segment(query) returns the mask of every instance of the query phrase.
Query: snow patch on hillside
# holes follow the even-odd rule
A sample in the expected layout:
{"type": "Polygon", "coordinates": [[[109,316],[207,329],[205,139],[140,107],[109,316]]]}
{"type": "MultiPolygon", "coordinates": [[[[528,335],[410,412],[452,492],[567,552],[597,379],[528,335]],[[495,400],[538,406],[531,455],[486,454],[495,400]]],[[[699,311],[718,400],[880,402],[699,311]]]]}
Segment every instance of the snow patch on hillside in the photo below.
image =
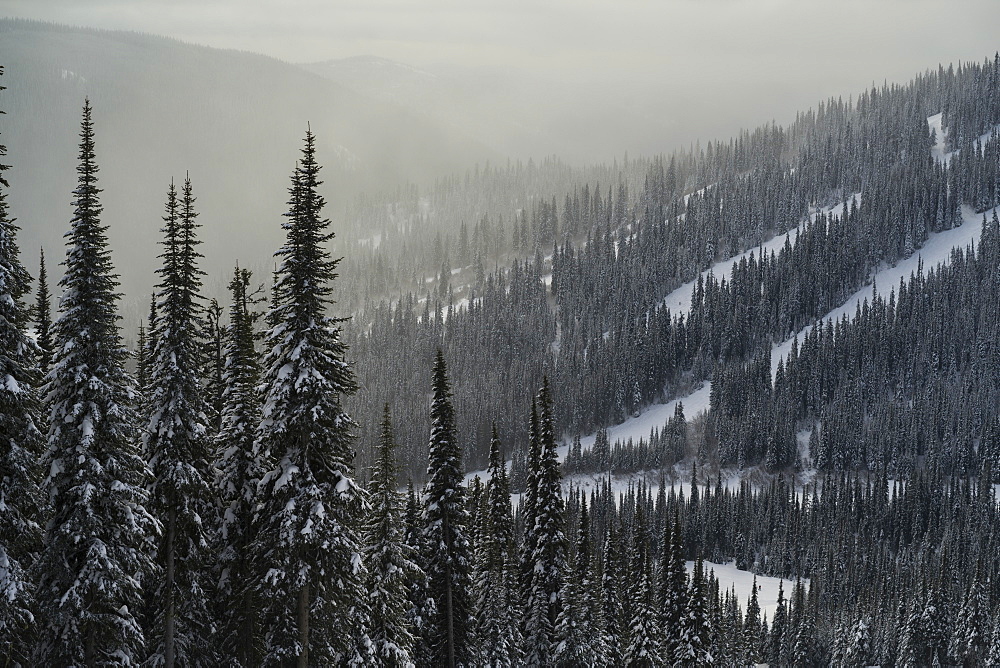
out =
{"type": "MultiPolygon", "coordinates": [[[[963,206],[963,224],[953,229],[930,234],[927,240],[919,250],[893,267],[887,267],[876,273],[871,283],[860,289],[839,307],[826,314],[819,322],[836,321],[846,316],[851,319],[863,300],[869,299],[875,291],[883,295],[887,295],[898,288],[901,280],[908,282],[915,275],[921,263],[923,271],[950,263],[953,249],[966,249],[971,244],[978,244],[982,229],[982,217],[991,218],[997,207],[981,214],[963,206]]],[[[800,330],[795,336],[773,347],[771,352],[772,378],[776,372],[779,360],[788,358],[795,337],[801,342],[812,330],[813,326],[809,325],[800,330]]]]}
{"type": "MultiPolygon", "coordinates": [[[[651,406],[637,416],[631,418],[620,424],[606,428],[611,445],[619,441],[647,439],[654,427],[660,431],[673,415],[677,404],[682,402],[685,418],[689,420],[708,410],[710,401],[711,383],[706,381],[698,389],[683,397],[677,398],[666,403],[651,406]]],[[[590,448],[596,440],[596,433],[580,438],[584,450],[590,448]]],[[[561,457],[565,455],[566,445],[560,451],[561,457]]]]}
{"type": "MultiPolygon", "coordinates": [[[[774,236],[769,240],[741,254],[719,261],[701,273],[702,280],[712,275],[719,280],[731,278],[734,265],[744,260],[749,260],[751,255],[759,259],[762,254],[778,253],[787,241],[794,246],[799,232],[804,230],[815,221],[820,213],[832,216],[840,216],[843,211],[843,201],[835,206],[823,208],[814,212],[805,220],[784,234],[774,236]]],[[[697,282],[696,278],[680,286],[665,297],[661,304],[670,309],[672,314],[686,313],[690,311],[692,294],[697,282]]],[[[861,193],[855,193],[848,198],[848,202],[853,200],[860,204],[861,193]]]]}
{"type": "MultiPolygon", "coordinates": [[[[744,611],[752,591],[754,576],[752,572],[736,568],[734,561],[727,564],[718,564],[707,562],[703,562],[705,574],[712,570],[719,581],[720,591],[734,590],[744,611]]],[[[786,605],[794,586],[794,581],[758,575],[756,579],[758,588],[758,600],[762,613],[766,615],[769,622],[773,619],[777,606],[779,584],[783,584],[784,594],[786,605]]],[[[689,574],[694,570],[694,561],[689,561],[685,564],[689,574]]],[[[803,584],[808,586],[810,580],[804,579],[803,584]]]]}

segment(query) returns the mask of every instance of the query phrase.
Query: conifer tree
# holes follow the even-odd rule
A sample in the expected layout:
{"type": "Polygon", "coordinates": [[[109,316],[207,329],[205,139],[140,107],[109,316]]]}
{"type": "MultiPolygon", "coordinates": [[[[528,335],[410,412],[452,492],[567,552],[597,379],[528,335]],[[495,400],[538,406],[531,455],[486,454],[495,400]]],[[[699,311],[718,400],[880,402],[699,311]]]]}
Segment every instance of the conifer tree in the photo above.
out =
{"type": "Polygon", "coordinates": [[[407,586],[418,568],[411,558],[409,549],[404,542],[403,511],[401,495],[397,491],[395,447],[389,407],[386,403],[375,463],[372,472],[369,494],[372,510],[364,532],[367,573],[366,588],[370,613],[370,624],[367,630],[367,638],[371,645],[368,665],[390,668],[400,668],[411,665],[411,652],[414,641],[406,616],[408,606],[407,586]]]}
{"type": "Polygon", "coordinates": [[[779,581],[779,586],[776,610],[771,624],[770,633],[768,641],[768,663],[779,664],[785,663],[783,656],[785,646],[785,636],[787,625],[787,612],[783,589],[783,581],[779,581]]]}
{"type": "Polygon", "coordinates": [[[627,666],[638,668],[654,667],[662,663],[660,636],[656,628],[657,617],[654,602],[653,590],[650,581],[650,559],[648,551],[645,517],[642,504],[638,502],[633,520],[633,539],[628,562],[631,568],[633,582],[631,599],[632,613],[629,625],[628,645],[625,652],[624,661],[627,666]]]}
{"type": "Polygon", "coordinates": [[[562,604],[561,597],[562,581],[566,571],[566,547],[564,509],[561,485],[561,476],[555,442],[553,407],[547,378],[545,377],[537,398],[538,412],[538,426],[537,437],[539,454],[534,475],[529,474],[529,479],[534,481],[536,491],[531,515],[526,515],[525,520],[530,538],[525,549],[531,550],[527,560],[529,567],[526,591],[527,597],[524,614],[525,664],[529,666],[550,665],[556,647],[555,628],[562,604]]]}
{"type": "Polygon", "coordinates": [[[204,395],[207,409],[208,425],[210,432],[213,436],[220,432],[225,390],[225,352],[224,327],[222,323],[223,308],[214,297],[208,303],[204,315],[202,362],[202,374],[204,381],[204,395]]]}
{"type": "Polygon", "coordinates": [[[590,535],[590,515],[585,499],[581,504],[579,525],[576,542],[576,550],[568,564],[568,574],[564,580],[563,597],[564,604],[556,624],[556,648],[554,654],[554,663],[559,666],[600,666],[608,664],[608,656],[602,606],[595,596],[595,585],[592,572],[593,551],[590,535]]]}
{"type": "Polygon", "coordinates": [[[37,280],[36,299],[34,308],[36,339],[39,350],[39,367],[43,373],[47,372],[50,364],[53,350],[51,327],[51,298],[48,283],[47,272],[44,253],[44,249],[40,249],[39,271],[37,280]]]}
{"type": "Polygon", "coordinates": [[[433,654],[430,644],[432,625],[436,612],[436,607],[433,598],[429,595],[425,563],[428,551],[423,548],[423,529],[421,505],[410,479],[407,486],[404,520],[404,543],[412,554],[416,556],[418,569],[408,583],[408,604],[407,619],[414,638],[414,645],[411,654],[415,664],[419,666],[431,665],[433,661],[433,654]]]}
{"type": "MultiPolygon", "coordinates": [[[[5,380],[0,386],[0,656],[16,664],[29,665],[31,633],[35,625],[29,571],[40,549],[42,497],[39,491],[40,471],[38,461],[43,449],[39,402],[36,390],[40,375],[36,359],[45,353],[26,334],[28,319],[23,299],[29,288],[30,277],[20,261],[16,237],[18,229],[8,212],[6,171],[8,166],[0,162],[0,374],[5,380]]],[[[6,147],[0,144],[0,161],[6,154],[6,147]]]]}
{"type": "Polygon", "coordinates": [[[262,476],[262,468],[254,453],[254,441],[261,410],[257,388],[260,372],[255,346],[254,323],[257,318],[249,291],[251,271],[237,267],[229,284],[232,300],[226,334],[224,389],[221,429],[216,438],[216,467],[218,471],[218,487],[223,510],[219,534],[219,557],[220,575],[217,589],[219,620],[220,653],[236,665],[244,667],[259,665],[262,650],[259,617],[260,604],[256,598],[255,580],[261,575],[252,567],[251,552],[254,536],[253,516],[258,482],[262,476]]]}
{"type": "Polygon", "coordinates": [[[147,410],[150,418],[143,439],[153,477],[149,507],[164,529],[156,551],[156,562],[161,574],[160,586],[153,595],[154,620],[149,639],[152,665],[209,665],[215,661],[211,641],[214,623],[209,610],[211,598],[209,539],[214,529],[215,503],[206,420],[207,405],[204,399],[198,373],[198,332],[202,308],[200,292],[202,273],[199,269],[196,214],[190,177],[185,179],[180,200],[173,182],[169,185],[164,221],[158,301],[158,317],[155,335],[156,345],[151,363],[147,410]]]}
{"type": "Polygon", "coordinates": [[[517,572],[514,548],[513,520],[510,499],[510,486],[498,436],[494,424],[491,441],[483,529],[477,552],[477,642],[479,649],[479,660],[482,665],[498,668],[517,665],[520,633],[517,611],[518,599],[517,572]]]}
{"type": "Polygon", "coordinates": [[[42,464],[47,474],[42,487],[52,503],[53,514],[46,527],[43,550],[36,569],[38,606],[41,618],[36,659],[37,665],[137,665],[144,656],[145,638],[136,615],[140,607],[142,587],[153,566],[149,556],[153,536],[159,532],[158,522],[146,511],[148,471],[138,449],[134,386],[123,368],[127,353],[121,341],[115,304],[117,281],[111,261],[105,226],[101,224],[91,107],[88,101],[84,103],[74,215],[69,233],[60,316],[54,325],[55,354],[44,392],[49,415],[48,448],[42,464]]]}
{"type": "Polygon", "coordinates": [[[256,563],[266,570],[257,592],[266,607],[262,621],[266,651],[264,663],[296,662],[300,665],[334,662],[346,656],[356,627],[351,607],[363,600],[360,524],[365,501],[363,491],[353,480],[352,420],[342,407],[342,398],[357,391],[354,373],[346,358],[339,320],[326,315],[337,264],[324,246],[334,235],[328,231],[330,221],[322,216],[324,198],[318,193],[320,164],[316,163],[314,134],[307,130],[301,160],[293,174],[285,229],[287,241],[277,254],[281,259],[275,306],[268,319],[274,324],[268,336],[268,352],[263,365],[263,411],[254,449],[267,468],[259,486],[258,527],[254,552],[256,563]]]}
{"type": "Polygon", "coordinates": [[[149,382],[149,359],[147,354],[148,350],[148,340],[146,328],[144,323],[140,320],[137,336],[137,341],[136,350],[134,354],[136,361],[136,383],[139,390],[144,393],[148,386],[149,382]]]}
{"type": "Polygon", "coordinates": [[[669,519],[665,522],[662,540],[661,557],[658,574],[658,594],[657,601],[661,626],[663,630],[662,645],[664,656],[671,657],[675,656],[681,638],[681,622],[686,606],[686,594],[687,578],[682,549],[682,534],[678,518],[675,516],[673,526],[669,519]]]}
{"type": "Polygon", "coordinates": [[[472,558],[467,531],[469,519],[465,504],[461,450],[457,437],[450,385],[443,353],[438,349],[433,372],[428,478],[424,501],[422,544],[425,551],[423,564],[427,579],[428,595],[434,602],[434,611],[425,632],[425,638],[433,665],[452,667],[470,665],[472,658],[471,636],[472,628],[472,604],[470,593],[472,558]]]}
{"type": "Polygon", "coordinates": [[[621,598],[621,571],[622,557],[618,533],[614,521],[608,521],[603,548],[603,563],[600,592],[606,631],[606,641],[609,657],[620,656],[624,649],[624,644],[627,640],[626,622],[621,598]]]}
{"type": "Polygon", "coordinates": [[[681,620],[680,639],[674,656],[677,663],[687,666],[702,666],[714,664],[711,650],[711,627],[707,612],[707,604],[705,597],[704,566],[699,556],[691,577],[687,598],[686,611],[681,620]]]}

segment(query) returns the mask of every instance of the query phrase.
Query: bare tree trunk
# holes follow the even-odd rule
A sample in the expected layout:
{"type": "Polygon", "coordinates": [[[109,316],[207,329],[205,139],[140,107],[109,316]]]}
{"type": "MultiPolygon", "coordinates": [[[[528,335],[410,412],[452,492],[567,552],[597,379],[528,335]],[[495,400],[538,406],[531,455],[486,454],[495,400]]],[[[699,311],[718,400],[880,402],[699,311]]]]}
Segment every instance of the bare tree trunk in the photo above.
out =
{"type": "Polygon", "coordinates": [[[301,649],[297,663],[298,668],[307,668],[309,661],[309,619],[310,597],[309,587],[307,583],[299,590],[297,615],[298,619],[299,638],[299,642],[301,649]]]}
{"type": "Polygon", "coordinates": [[[165,545],[166,567],[166,597],[164,615],[164,663],[166,668],[174,668],[175,662],[175,616],[174,585],[175,577],[174,548],[176,528],[176,513],[172,508],[168,513],[165,545]]]}

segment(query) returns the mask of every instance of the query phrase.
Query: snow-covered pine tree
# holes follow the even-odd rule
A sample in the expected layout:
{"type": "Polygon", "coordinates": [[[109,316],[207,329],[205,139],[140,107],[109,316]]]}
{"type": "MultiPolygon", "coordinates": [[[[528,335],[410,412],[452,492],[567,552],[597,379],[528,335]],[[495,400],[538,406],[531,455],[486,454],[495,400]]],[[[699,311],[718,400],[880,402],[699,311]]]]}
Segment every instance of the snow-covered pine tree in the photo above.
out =
{"type": "Polygon", "coordinates": [[[45,260],[44,249],[40,249],[39,271],[37,280],[36,299],[33,309],[35,322],[36,341],[40,351],[39,356],[39,367],[43,373],[47,372],[51,361],[53,346],[51,328],[51,298],[48,283],[47,270],[45,260]]]}
{"type": "Polygon", "coordinates": [[[143,440],[152,474],[149,508],[162,525],[162,534],[156,550],[156,563],[161,576],[151,599],[153,624],[148,637],[151,665],[183,665],[194,666],[215,664],[213,641],[214,621],[210,612],[211,594],[209,541],[216,527],[216,502],[206,422],[207,405],[203,397],[198,370],[200,316],[203,308],[200,293],[202,271],[198,268],[197,227],[191,180],[186,178],[179,199],[173,182],[169,185],[164,215],[162,265],[158,270],[158,315],[146,408],[149,417],[143,440]]]}
{"type": "Polygon", "coordinates": [[[613,517],[606,525],[606,533],[602,552],[603,558],[600,593],[605,625],[605,638],[609,657],[620,656],[627,641],[627,630],[622,601],[621,590],[623,585],[621,572],[622,554],[619,535],[613,517]]]}
{"type": "Polygon", "coordinates": [[[414,641],[406,616],[408,608],[407,587],[418,567],[411,558],[410,549],[404,542],[403,501],[397,489],[395,451],[396,446],[393,434],[389,406],[386,404],[368,492],[372,510],[364,531],[365,557],[367,569],[366,590],[368,595],[369,623],[367,639],[370,644],[368,665],[389,668],[401,668],[412,665],[411,652],[414,641]]]}
{"type": "Polygon", "coordinates": [[[953,659],[963,665],[977,665],[983,662],[988,654],[991,626],[989,615],[989,608],[981,579],[980,570],[977,566],[976,574],[959,610],[957,622],[952,630],[950,653],[953,659]]]}
{"type": "Polygon", "coordinates": [[[137,336],[136,350],[134,354],[136,362],[136,369],[135,380],[140,392],[144,392],[148,385],[149,381],[149,359],[147,354],[148,348],[148,344],[147,331],[144,323],[140,320],[137,336]]]}
{"type": "MultiPolygon", "coordinates": [[[[41,351],[26,334],[28,319],[23,299],[29,288],[30,277],[20,261],[16,235],[18,229],[8,212],[6,171],[8,166],[0,162],[0,377],[4,378],[0,386],[0,657],[6,657],[8,663],[29,665],[31,636],[35,623],[29,571],[41,545],[40,515],[43,505],[39,490],[40,470],[38,463],[43,447],[38,396],[36,390],[40,375],[36,359],[41,351]]],[[[6,154],[6,147],[0,144],[0,161],[6,154]]]]}
{"type": "Polygon", "coordinates": [[[551,664],[556,645],[555,629],[562,603],[560,595],[566,570],[566,540],[564,530],[564,502],[562,498],[561,477],[555,443],[553,405],[547,378],[545,377],[537,398],[538,412],[538,426],[537,437],[539,454],[534,475],[529,471],[529,480],[534,480],[536,487],[532,515],[525,515],[527,531],[531,538],[525,549],[530,548],[524,625],[525,666],[546,666],[551,664]]]}
{"type": "Polygon", "coordinates": [[[680,639],[674,657],[677,663],[684,666],[706,666],[714,663],[711,651],[712,637],[710,621],[707,612],[703,562],[699,556],[691,577],[687,598],[686,610],[681,620],[680,639]]]}
{"type": "MultiPolygon", "coordinates": [[[[146,372],[146,380],[149,381],[149,376],[155,355],[156,342],[157,304],[156,292],[155,291],[150,294],[150,301],[147,326],[147,331],[146,346],[144,352],[144,359],[147,365],[146,372]]],[[[150,389],[145,385],[140,385],[139,388],[144,394],[150,389]]]]}
{"type": "Polygon", "coordinates": [[[299,665],[336,662],[349,651],[356,622],[350,611],[363,600],[360,525],[365,502],[363,491],[353,479],[352,420],[342,407],[342,397],[353,394],[357,387],[341,336],[340,320],[326,315],[337,264],[324,246],[333,237],[328,219],[321,217],[325,199],[318,193],[320,167],[315,158],[315,136],[307,130],[301,160],[293,172],[285,231],[288,239],[277,255],[281,260],[275,306],[268,319],[274,324],[269,334],[263,374],[263,411],[254,449],[267,469],[260,483],[254,561],[265,570],[257,592],[265,607],[261,622],[265,641],[265,664],[298,661],[299,665]]]}
{"type": "Polygon", "coordinates": [[[216,438],[216,467],[218,471],[218,487],[223,510],[218,540],[220,575],[217,589],[220,653],[236,666],[246,667],[259,665],[262,647],[259,623],[259,604],[256,598],[256,579],[261,575],[252,568],[251,547],[254,537],[253,517],[257,485],[262,475],[260,463],[254,456],[254,441],[261,410],[257,388],[260,372],[255,346],[254,323],[257,318],[249,291],[251,271],[237,267],[229,286],[232,297],[226,336],[224,391],[221,429],[216,438]]]}
{"type": "Polygon", "coordinates": [[[580,517],[576,543],[576,550],[568,565],[568,573],[564,581],[562,597],[564,604],[556,624],[556,647],[554,655],[554,664],[568,668],[575,666],[602,666],[608,664],[608,658],[602,608],[595,596],[592,569],[593,550],[590,537],[590,522],[587,502],[583,500],[580,507],[580,517]]]}
{"type": "Polygon", "coordinates": [[[433,598],[429,594],[424,562],[428,551],[423,548],[423,522],[421,504],[412,484],[412,480],[408,480],[404,518],[404,542],[417,560],[418,570],[408,584],[408,604],[407,619],[414,638],[414,643],[411,655],[417,666],[432,665],[433,655],[429,642],[432,635],[432,626],[436,608],[433,598]]]}
{"type": "Polygon", "coordinates": [[[750,597],[748,599],[746,614],[743,626],[743,648],[746,660],[758,664],[761,660],[760,652],[761,626],[761,612],[758,595],[759,586],[754,575],[750,597]]]}
{"type": "Polygon", "coordinates": [[[672,524],[669,518],[664,524],[661,548],[661,559],[659,564],[657,581],[658,589],[657,602],[662,633],[661,643],[664,656],[675,656],[681,635],[681,622],[686,606],[686,592],[687,580],[682,549],[682,533],[676,513],[672,524]]]}
{"type": "Polygon", "coordinates": [[[54,355],[44,392],[50,420],[43,487],[54,511],[46,527],[43,550],[36,568],[40,637],[35,660],[37,665],[138,665],[145,653],[145,638],[138,619],[143,583],[153,567],[149,554],[159,524],[146,510],[149,471],[139,451],[134,386],[123,365],[128,353],[121,343],[116,314],[117,282],[111,260],[105,226],[101,224],[91,107],[88,100],[83,107],[75,212],[69,232],[60,316],[54,324],[54,355]]]}
{"type": "Polygon", "coordinates": [[[781,665],[785,662],[783,656],[786,645],[785,636],[787,628],[787,611],[783,588],[783,581],[779,581],[779,586],[777,602],[777,607],[770,628],[770,634],[768,640],[768,654],[767,659],[769,663],[774,664],[781,665]]]}
{"type": "Polygon", "coordinates": [[[426,554],[423,559],[429,596],[434,602],[433,616],[428,622],[425,639],[433,665],[451,668],[470,665],[472,658],[471,634],[473,629],[471,591],[472,554],[466,533],[469,521],[464,496],[461,449],[457,439],[454,410],[451,401],[452,396],[443,353],[438,349],[433,371],[428,477],[424,501],[422,544],[426,554]]]}
{"type": "Polygon", "coordinates": [[[517,612],[519,599],[517,581],[517,568],[514,547],[513,520],[510,499],[510,487],[504,459],[501,453],[500,442],[494,424],[491,441],[488,477],[485,493],[484,529],[477,552],[476,586],[477,594],[477,640],[479,661],[482,665],[499,668],[516,665],[519,657],[520,639],[519,621],[517,612]]]}
{"type": "Polygon", "coordinates": [[[634,668],[650,668],[663,664],[662,650],[657,627],[657,617],[650,574],[651,569],[645,515],[642,502],[636,504],[635,515],[633,519],[633,532],[632,543],[627,562],[632,574],[631,602],[632,612],[629,622],[628,644],[623,658],[625,665],[634,668]]]}

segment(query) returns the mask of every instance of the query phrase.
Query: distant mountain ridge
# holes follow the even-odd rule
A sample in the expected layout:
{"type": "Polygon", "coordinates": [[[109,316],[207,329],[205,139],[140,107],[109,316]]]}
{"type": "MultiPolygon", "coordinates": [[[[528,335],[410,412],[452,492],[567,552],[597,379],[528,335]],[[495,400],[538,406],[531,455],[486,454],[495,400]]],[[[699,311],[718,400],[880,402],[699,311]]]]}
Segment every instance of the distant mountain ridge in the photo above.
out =
{"type": "Polygon", "coordinates": [[[214,264],[208,267],[211,290],[237,259],[250,266],[266,267],[279,242],[288,181],[307,122],[317,135],[331,217],[338,218],[354,193],[411,181],[426,182],[499,156],[488,148],[386,100],[366,95],[282,61],[251,53],[210,48],[146,34],[78,28],[14,19],[0,19],[0,62],[6,67],[0,130],[9,149],[12,210],[22,224],[21,245],[33,256],[44,245],[51,258],[62,258],[62,235],[69,224],[80,108],[88,95],[93,105],[103,201],[113,248],[130,250],[114,256],[126,294],[133,299],[149,291],[165,190],[172,176],[176,181],[191,173],[202,217],[205,256],[214,264]]]}

